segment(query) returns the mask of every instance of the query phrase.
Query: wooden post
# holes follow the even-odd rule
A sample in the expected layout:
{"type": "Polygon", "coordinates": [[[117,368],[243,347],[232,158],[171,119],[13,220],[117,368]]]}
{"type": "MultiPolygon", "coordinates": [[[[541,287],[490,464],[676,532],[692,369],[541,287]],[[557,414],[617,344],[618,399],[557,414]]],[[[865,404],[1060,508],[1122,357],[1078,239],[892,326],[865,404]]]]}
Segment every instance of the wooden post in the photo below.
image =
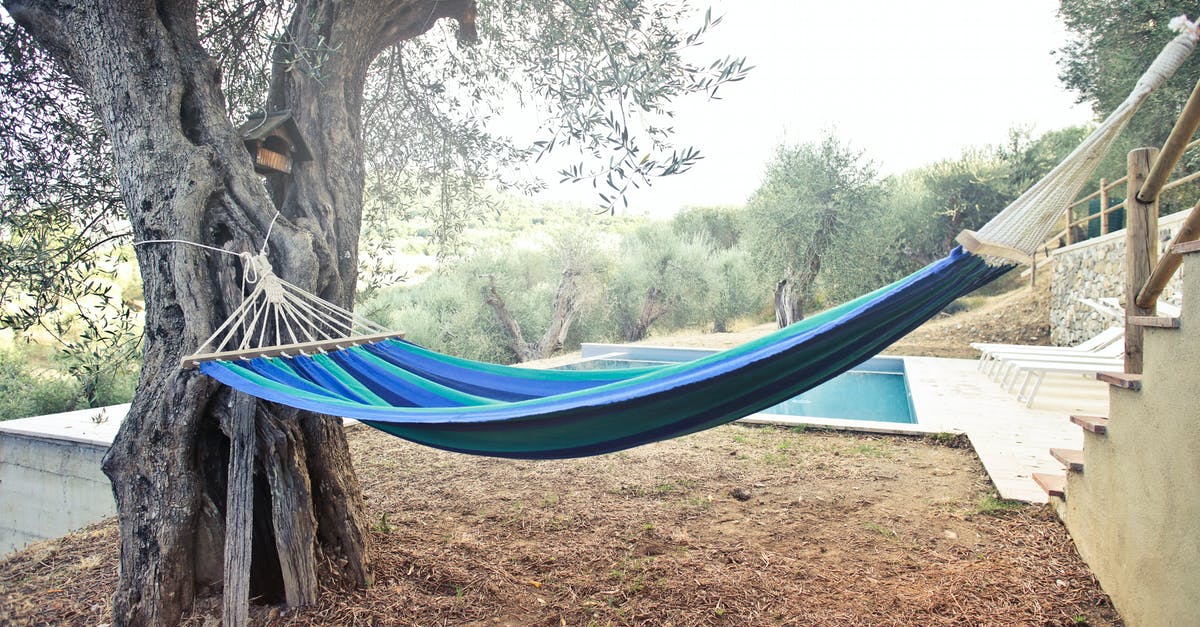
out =
{"type": "Polygon", "coordinates": [[[253,463],[255,451],[255,421],[256,401],[252,396],[232,391],[231,409],[226,430],[231,440],[227,484],[227,504],[224,557],[223,623],[224,627],[242,627],[248,624],[249,587],[252,540],[253,494],[253,463]]]}
{"type": "Polygon", "coordinates": [[[1158,200],[1157,194],[1148,203],[1137,197],[1159,152],[1157,148],[1140,148],[1130,152],[1127,157],[1128,179],[1125,207],[1126,215],[1126,272],[1124,296],[1125,310],[1125,372],[1129,374],[1141,374],[1143,366],[1143,328],[1130,323],[1133,316],[1155,316],[1155,303],[1147,308],[1138,307],[1136,303],[1138,293],[1151,273],[1157,259],[1157,234],[1158,200]]]}
{"type": "Polygon", "coordinates": [[[1066,223],[1065,230],[1065,245],[1069,246],[1075,242],[1072,223],[1074,220],[1074,214],[1073,207],[1068,207],[1065,216],[1066,223]]]}
{"type": "Polygon", "coordinates": [[[1110,230],[1109,217],[1108,211],[1109,201],[1108,182],[1106,178],[1101,178],[1100,183],[1099,202],[1101,225],[1101,235],[1109,234],[1110,230]]]}

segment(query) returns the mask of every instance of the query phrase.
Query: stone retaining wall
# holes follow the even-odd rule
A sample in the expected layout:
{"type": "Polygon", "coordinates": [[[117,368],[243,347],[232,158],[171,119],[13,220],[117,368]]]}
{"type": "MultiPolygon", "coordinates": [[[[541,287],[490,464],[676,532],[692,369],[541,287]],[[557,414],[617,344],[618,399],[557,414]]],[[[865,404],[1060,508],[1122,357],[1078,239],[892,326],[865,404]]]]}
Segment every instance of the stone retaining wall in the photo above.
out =
{"type": "MultiPolygon", "coordinates": [[[[1050,317],[1051,341],[1057,345],[1072,345],[1083,341],[1112,326],[1120,326],[1124,322],[1118,316],[1098,310],[1083,303],[1082,299],[1118,298],[1123,301],[1125,270],[1125,231],[1121,230],[1106,235],[1056,250],[1050,255],[1054,262],[1052,275],[1050,317]]],[[[1160,252],[1175,234],[1188,212],[1184,211],[1159,219],[1160,252]]],[[[1180,277],[1178,272],[1164,290],[1162,300],[1178,305],[1180,277]]]]}

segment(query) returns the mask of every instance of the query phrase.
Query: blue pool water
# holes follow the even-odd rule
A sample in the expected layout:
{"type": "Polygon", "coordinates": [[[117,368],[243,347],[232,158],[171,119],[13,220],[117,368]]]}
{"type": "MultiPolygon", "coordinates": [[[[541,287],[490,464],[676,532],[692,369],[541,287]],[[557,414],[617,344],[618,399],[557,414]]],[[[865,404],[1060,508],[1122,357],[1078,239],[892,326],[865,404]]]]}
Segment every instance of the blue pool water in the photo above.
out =
{"type": "MultiPolygon", "coordinates": [[[[845,373],[819,386],[759,413],[799,417],[830,418],[916,424],[902,358],[876,357],[845,373]]],[[[637,359],[634,354],[620,356],[595,358],[563,366],[565,370],[627,368],[669,363],[665,360],[637,359]]]]}

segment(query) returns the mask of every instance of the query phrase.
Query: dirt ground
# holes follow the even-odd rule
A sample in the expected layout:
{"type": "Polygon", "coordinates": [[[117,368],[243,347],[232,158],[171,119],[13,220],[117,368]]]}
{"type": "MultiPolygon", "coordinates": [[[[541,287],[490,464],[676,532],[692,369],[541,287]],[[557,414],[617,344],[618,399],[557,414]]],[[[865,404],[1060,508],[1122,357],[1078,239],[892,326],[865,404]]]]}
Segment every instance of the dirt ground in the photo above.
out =
{"type": "MultiPolygon", "coordinates": [[[[297,611],[255,606],[256,622],[275,625],[658,625],[1119,625],[1119,618],[1075,551],[1062,525],[1048,508],[998,501],[975,455],[961,439],[884,437],[736,425],[592,459],[535,462],[469,457],[415,446],[358,425],[347,432],[368,507],[376,582],[369,590],[324,589],[317,606],[297,611]]],[[[58,540],[38,544],[0,562],[0,624],[105,624],[116,573],[116,532],[111,521],[58,540]]],[[[1012,321],[1022,299],[1010,295],[1011,301],[931,323],[913,338],[913,347],[1012,321]]],[[[188,624],[215,625],[219,599],[201,601],[188,624]]]]}
{"type": "Polygon", "coordinates": [[[971,342],[1011,343],[1031,345],[1046,345],[1051,342],[1048,316],[1050,297],[1047,280],[1042,279],[1033,290],[1026,286],[991,298],[969,297],[964,300],[973,306],[968,310],[952,315],[941,315],[923,325],[887,349],[885,354],[975,359],[980,354],[969,346],[971,342]]]}

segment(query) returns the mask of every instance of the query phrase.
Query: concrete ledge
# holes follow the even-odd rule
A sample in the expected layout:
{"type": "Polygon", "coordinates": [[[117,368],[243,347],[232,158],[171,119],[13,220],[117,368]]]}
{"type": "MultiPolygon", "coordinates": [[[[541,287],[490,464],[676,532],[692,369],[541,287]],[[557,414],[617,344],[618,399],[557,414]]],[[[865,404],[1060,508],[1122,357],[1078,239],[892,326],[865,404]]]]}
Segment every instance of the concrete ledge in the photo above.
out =
{"type": "Polygon", "coordinates": [[[0,434],[13,434],[102,446],[106,448],[111,445],[119,428],[130,408],[129,404],[111,406],[25,418],[0,422],[0,434]]]}

